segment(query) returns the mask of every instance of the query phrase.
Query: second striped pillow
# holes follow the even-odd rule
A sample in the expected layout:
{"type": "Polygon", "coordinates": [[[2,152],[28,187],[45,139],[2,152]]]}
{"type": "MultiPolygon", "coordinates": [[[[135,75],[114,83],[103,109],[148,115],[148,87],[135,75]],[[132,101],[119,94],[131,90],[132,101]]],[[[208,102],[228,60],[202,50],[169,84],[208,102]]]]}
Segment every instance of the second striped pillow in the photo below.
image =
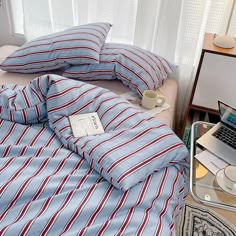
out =
{"type": "Polygon", "coordinates": [[[132,90],[135,91],[140,95],[147,89],[155,90],[162,85],[164,80],[175,70],[175,66],[166,59],[151,52],[132,45],[110,43],[106,43],[102,48],[100,55],[100,60],[99,64],[91,65],[75,65],[70,67],[65,70],[63,76],[71,78],[75,78],[85,80],[112,79],[116,78],[120,80],[132,90]]]}

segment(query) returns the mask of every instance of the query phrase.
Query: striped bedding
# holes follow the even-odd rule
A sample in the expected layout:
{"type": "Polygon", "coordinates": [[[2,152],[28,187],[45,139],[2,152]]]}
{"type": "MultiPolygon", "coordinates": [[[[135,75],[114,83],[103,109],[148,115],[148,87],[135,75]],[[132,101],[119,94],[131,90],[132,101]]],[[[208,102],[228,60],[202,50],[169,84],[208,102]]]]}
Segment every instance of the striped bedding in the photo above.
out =
{"type": "Polygon", "coordinates": [[[188,153],[183,144],[168,127],[155,118],[145,113],[141,113],[124,100],[108,90],[81,82],[54,75],[44,75],[33,80],[31,84],[25,86],[3,85],[0,90],[0,235],[166,235],[175,235],[175,219],[182,209],[184,200],[187,193],[188,153]],[[98,113],[105,130],[105,134],[78,138],[74,138],[68,120],[68,115],[91,112],[98,113]],[[126,173],[127,169],[133,168],[133,172],[125,176],[126,183],[117,186],[120,173],[126,173]],[[110,160],[103,165],[98,166],[97,158],[101,157],[105,153],[111,153],[104,158],[110,160]],[[119,163],[112,176],[107,177],[109,166],[118,161],[119,163]],[[133,153],[136,148],[135,158],[131,162],[121,159],[126,155],[133,153]],[[164,151],[166,155],[155,155],[164,151]],[[138,133],[143,134],[142,138],[138,138],[138,133]],[[153,134],[157,141],[153,142],[153,134]],[[154,148],[156,153],[152,159],[154,148]],[[169,138],[157,138],[165,136],[169,138]],[[150,163],[145,162],[150,159],[150,163]]]}
{"type": "Polygon", "coordinates": [[[11,54],[0,64],[0,68],[4,71],[22,73],[38,73],[44,71],[50,71],[66,67],[70,65],[89,64],[99,63],[99,53],[105,41],[111,26],[111,23],[100,22],[93,23],[71,27],[65,30],[36,38],[26,43],[17,50],[11,54]]]}
{"type": "Polygon", "coordinates": [[[164,81],[176,70],[176,66],[171,63],[166,59],[154,53],[133,45],[116,43],[105,43],[101,49],[100,54],[99,63],[90,65],[73,65],[65,69],[63,76],[70,78],[86,80],[109,80],[116,79],[121,80],[123,84],[127,86],[132,90],[136,92],[141,96],[146,89],[155,90],[162,86],[164,81]]]}

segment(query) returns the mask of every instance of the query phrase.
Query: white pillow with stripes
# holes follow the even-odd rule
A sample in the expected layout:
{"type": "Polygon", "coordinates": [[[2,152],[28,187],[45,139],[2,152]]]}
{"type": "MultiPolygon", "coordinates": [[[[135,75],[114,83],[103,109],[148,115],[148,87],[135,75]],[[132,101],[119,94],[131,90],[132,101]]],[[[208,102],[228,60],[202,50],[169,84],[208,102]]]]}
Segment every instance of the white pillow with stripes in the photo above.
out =
{"type": "Polygon", "coordinates": [[[163,80],[167,79],[170,73],[174,71],[176,67],[166,59],[151,52],[132,45],[122,44],[106,43],[102,48],[100,55],[100,63],[92,66],[88,65],[81,66],[79,65],[71,66],[65,70],[63,76],[70,78],[76,78],[86,80],[108,79],[112,79],[116,78],[122,81],[125,85],[129,86],[131,90],[136,91],[142,96],[143,92],[148,89],[155,90],[163,84],[163,80]]]}
{"type": "Polygon", "coordinates": [[[0,65],[0,68],[5,71],[23,73],[32,73],[44,71],[50,71],[52,70],[66,67],[70,65],[89,64],[99,63],[99,54],[112,24],[99,22],[100,23],[94,23],[72,27],[64,31],[37,38],[25,44],[19,49],[6,58],[0,65]]]}
{"type": "MultiPolygon", "coordinates": [[[[111,80],[116,79],[115,68],[115,64],[113,63],[104,63],[102,62],[98,64],[80,65],[71,66],[67,68],[66,68],[63,74],[64,77],[83,80],[111,80]]],[[[102,56],[100,56],[100,61],[102,58],[102,56]]]]}

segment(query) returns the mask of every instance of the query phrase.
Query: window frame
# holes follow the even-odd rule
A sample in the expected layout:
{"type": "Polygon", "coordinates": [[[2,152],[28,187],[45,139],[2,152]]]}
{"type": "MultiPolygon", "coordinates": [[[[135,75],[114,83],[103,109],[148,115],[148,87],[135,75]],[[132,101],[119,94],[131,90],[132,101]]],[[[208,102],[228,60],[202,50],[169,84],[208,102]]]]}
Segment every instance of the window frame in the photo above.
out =
{"type": "Polygon", "coordinates": [[[10,32],[11,36],[16,38],[18,39],[22,39],[24,40],[25,38],[23,33],[17,33],[15,32],[13,12],[12,1],[10,0],[2,0],[5,1],[5,4],[8,17],[8,20],[10,28],[10,32]]]}

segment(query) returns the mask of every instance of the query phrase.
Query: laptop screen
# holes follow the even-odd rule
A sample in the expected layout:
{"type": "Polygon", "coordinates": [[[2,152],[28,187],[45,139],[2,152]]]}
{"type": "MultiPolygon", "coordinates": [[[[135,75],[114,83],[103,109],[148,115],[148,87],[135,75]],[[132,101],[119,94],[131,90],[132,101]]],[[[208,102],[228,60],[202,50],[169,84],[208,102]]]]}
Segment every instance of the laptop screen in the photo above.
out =
{"type": "Polygon", "coordinates": [[[218,104],[219,102],[219,110],[221,118],[221,121],[230,126],[234,128],[235,130],[236,128],[236,109],[233,108],[226,104],[219,101],[218,104]]]}

